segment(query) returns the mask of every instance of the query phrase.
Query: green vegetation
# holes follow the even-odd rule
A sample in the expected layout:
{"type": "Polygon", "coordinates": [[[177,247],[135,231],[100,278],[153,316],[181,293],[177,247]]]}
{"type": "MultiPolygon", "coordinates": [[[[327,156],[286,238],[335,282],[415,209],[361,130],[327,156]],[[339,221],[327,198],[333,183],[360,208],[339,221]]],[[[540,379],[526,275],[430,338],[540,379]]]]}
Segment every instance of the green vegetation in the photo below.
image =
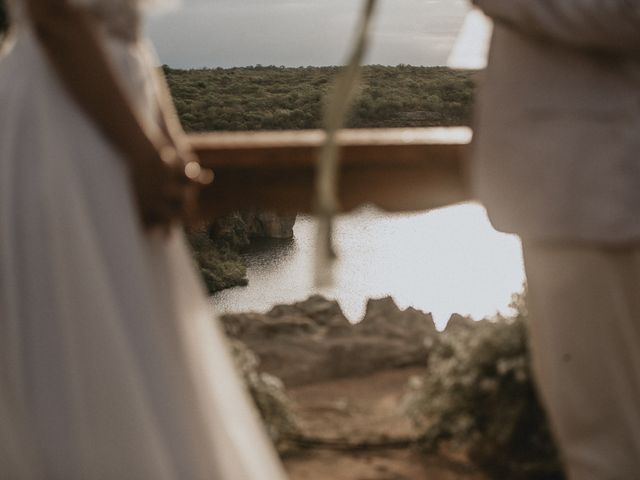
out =
{"type": "Polygon", "coordinates": [[[414,381],[408,401],[408,412],[417,424],[425,427],[425,449],[434,450],[443,442],[451,441],[467,449],[471,460],[487,473],[490,478],[507,478],[513,480],[559,480],[564,478],[545,415],[534,390],[527,347],[526,325],[528,321],[524,295],[515,295],[512,306],[517,311],[513,318],[499,318],[469,324],[465,327],[445,332],[430,353],[428,371],[424,378],[414,381]]]}
{"type": "MultiPolygon", "coordinates": [[[[165,65],[164,69],[181,119],[187,131],[262,130],[299,129],[319,128],[323,101],[340,69],[336,67],[307,67],[291,68],[262,66],[222,69],[175,70],[165,65]]],[[[452,126],[470,124],[474,81],[472,72],[456,71],[442,67],[417,67],[400,65],[396,67],[382,66],[369,66],[364,68],[360,94],[348,123],[353,128],[452,126]]]]}
{"type": "Polygon", "coordinates": [[[243,343],[237,340],[230,340],[231,348],[235,363],[242,374],[249,391],[260,414],[269,435],[280,453],[285,453],[292,448],[291,439],[299,435],[299,421],[292,412],[292,403],[287,395],[283,384],[278,378],[266,373],[258,372],[259,361],[255,354],[243,343]]]}
{"type": "Polygon", "coordinates": [[[236,214],[219,220],[208,226],[189,230],[187,234],[194,258],[199,267],[201,276],[210,294],[226,288],[247,284],[246,273],[246,268],[238,252],[249,242],[241,242],[239,238],[244,238],[244,226],[235,221],[236,214]],[[231,225],[232,231],[240,229],[237,237],[235,238],[225,233],[221,226],[231,225]]]}

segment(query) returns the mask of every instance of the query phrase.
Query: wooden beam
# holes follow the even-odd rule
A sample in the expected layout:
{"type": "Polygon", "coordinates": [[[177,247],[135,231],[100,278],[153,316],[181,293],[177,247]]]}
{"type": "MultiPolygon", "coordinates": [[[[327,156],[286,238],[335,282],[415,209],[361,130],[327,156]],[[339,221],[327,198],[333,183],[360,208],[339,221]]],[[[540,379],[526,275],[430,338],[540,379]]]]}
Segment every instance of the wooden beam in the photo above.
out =
{"type": "MultiPolygon", "coordinates": [[[[343,130],[339,136],[342,156],[339,191],[342,210],[347,211],[364,204],[373,204],[390,211],[412,211],[434,208],[469,200],[470,195],[466,180],[465,152],[473,134],[467,127],[449,128],[343,130]]],[[[255,207],[280,212],[311,212],[313,204],[315,168],[318,150],[324,139],[324,132],[317,130],[302,131],[211,133],[191,136],[190,140],[204,165],[215,170],[216,180],[202,194],[204,215],[210,218],[236,210],[255,207]]]]}

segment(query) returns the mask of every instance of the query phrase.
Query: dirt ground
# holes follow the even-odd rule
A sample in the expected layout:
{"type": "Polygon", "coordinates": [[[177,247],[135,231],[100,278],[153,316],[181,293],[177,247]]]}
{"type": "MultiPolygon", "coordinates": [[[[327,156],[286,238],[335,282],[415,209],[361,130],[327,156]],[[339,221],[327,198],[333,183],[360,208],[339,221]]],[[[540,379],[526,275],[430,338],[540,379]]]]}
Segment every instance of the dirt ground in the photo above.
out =
{"type": "Polygon", "coordinates": [[[408,445],[411,439],[419,435],[402,412],[402,401],[407,381],[412,375],[423,373],[422,369],[411,368],[385,371],[367,376],[337,380],[289,389],[289,393],[297,405],[296,413],[302,421],[304,436],[317,441],[309,442],[308,448],[285,457],[285,466],[292,480],[487,480],[465,461],[464,455],[449,452],[428,456],[408,445]]]}

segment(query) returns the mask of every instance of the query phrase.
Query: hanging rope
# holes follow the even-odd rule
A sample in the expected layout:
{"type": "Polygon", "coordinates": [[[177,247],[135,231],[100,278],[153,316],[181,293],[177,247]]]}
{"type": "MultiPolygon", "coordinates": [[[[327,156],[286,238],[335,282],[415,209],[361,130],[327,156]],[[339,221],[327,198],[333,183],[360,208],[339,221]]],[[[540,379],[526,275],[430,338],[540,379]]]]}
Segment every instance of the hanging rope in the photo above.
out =
{"type": "Polygon", "coordinates": [[[326,137],[318,158],[316,173],[316,206],[318,223],[316,251],[315,274],[315,285],[321,287],[330,285],[333,280],[333,263],[336,257],[332,239],[333,229],[333,219],[338,210],[339,150],[337,140],[337,133],[344,127],[345,121],[350,110],[359,82],[362,62],[369,45],[371,24],[378,1],[374,0],[365,0],[365,3],[352,53],[344,70],[338,77],[334,86],[334,92],[329,96],[325,111],[323,124],[326,137]]]}

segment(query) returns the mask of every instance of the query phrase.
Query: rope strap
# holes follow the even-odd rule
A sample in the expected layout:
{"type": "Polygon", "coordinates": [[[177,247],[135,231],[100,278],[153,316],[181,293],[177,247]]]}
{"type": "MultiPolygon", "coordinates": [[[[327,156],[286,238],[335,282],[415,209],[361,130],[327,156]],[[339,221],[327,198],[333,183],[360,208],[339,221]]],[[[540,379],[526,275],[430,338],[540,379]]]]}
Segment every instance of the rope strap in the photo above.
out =
{"type": "Polygon", "coordinates": [[[319,154],[316,172],[316,208],[318,221],[315,270],[315,283],[318,288],[331,285],[333,281],[333,273],[332,266],[336,256],[332,241],[333,229],[333,219],[338,210],[339,152],[337,134],[343,128],[352,105],[359,82],[362,62],[370,43],[370,28],[378,0],[365,0],[364,6],[353,50],[346,66],[335,82],[333,93],[329,96],[324,114],[323,124],[326,137],[319,154]]]}

